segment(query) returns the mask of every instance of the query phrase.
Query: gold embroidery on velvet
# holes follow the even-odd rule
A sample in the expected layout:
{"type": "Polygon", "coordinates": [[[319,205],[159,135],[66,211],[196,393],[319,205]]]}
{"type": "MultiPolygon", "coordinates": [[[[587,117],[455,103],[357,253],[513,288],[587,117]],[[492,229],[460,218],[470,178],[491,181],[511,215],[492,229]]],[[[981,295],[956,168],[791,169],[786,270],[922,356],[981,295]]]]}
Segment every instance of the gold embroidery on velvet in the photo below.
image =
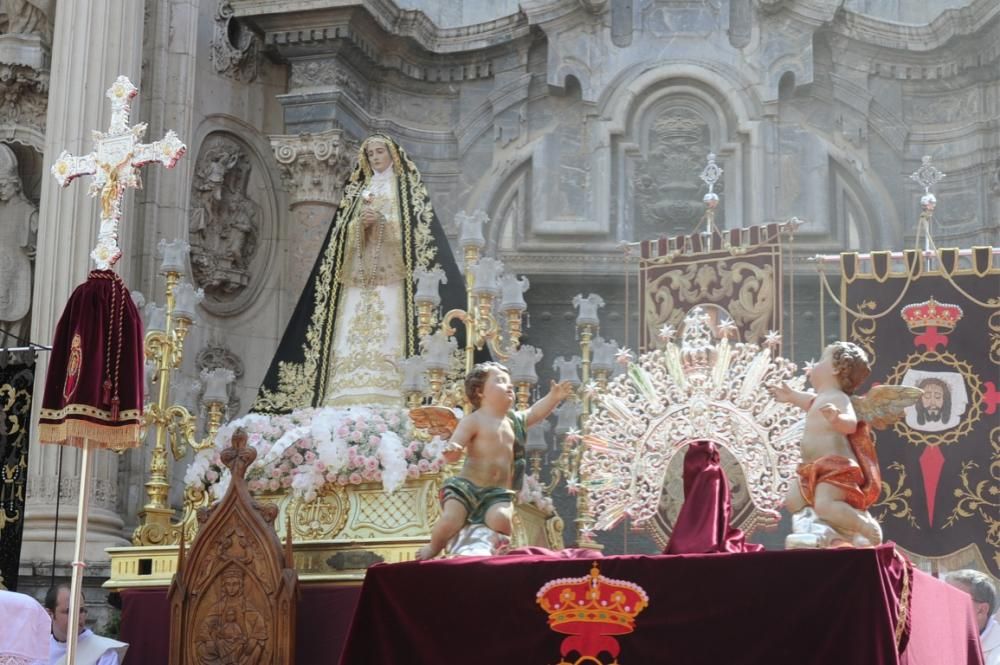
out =
{"type": "Polygon", "coordinates": [[[64,382],[63,395],[64,401],[68,401],[75,392],[79,383],[79,377],[82,367],[82,341],[80,333],[76,331],[71,341],[71,348],[69,358],[67,362],[66,376],[64,382]]]}

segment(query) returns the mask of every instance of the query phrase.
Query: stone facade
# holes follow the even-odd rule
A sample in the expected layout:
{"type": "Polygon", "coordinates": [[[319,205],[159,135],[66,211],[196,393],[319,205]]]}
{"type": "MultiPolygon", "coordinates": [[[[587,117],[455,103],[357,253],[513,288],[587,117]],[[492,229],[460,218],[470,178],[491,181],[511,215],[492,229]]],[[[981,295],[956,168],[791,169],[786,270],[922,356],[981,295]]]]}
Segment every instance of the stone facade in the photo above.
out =
{"type": "MultiPolygon", "coordinates": [[[[705,188],[698,176],[710,151],[724,170],[717,221],[725,229],[801,217],[794,255],[798,360],[817,355],[819,347],[816,272],[803,258],[818,252],[908,247],[914,243],[920,191],[908,178],[926,154],[949,176],[938,185],[935,237],[939,245],[1000,244],[1000,7],[995,0],[557,0],[359,0],[168,0],[144,3],[138,116],[156,137],[173,128],[189,146],[189,155],[171,172],[150,172],[129,210],[125,265],[130,286],[163,303],[155,246],[164,238],[184,237],[192,243],[192,273],[213,285],[187,342],[183,373],[198,376],[198,351],[224,338],[226,350],[244,370],[234,389],[233,403],[250,405],[326,231],[358,142],[372,129],[391,133],[404,145],[421,170],[440,218],[454,239],[457,213],[482,209],[489,217],[486,252],[530,279],[528,344],[552,339],[539,369],[577,353],[571,301],[584,270],[608,303],[601,313],[606,336],[627,345],[637,326],[625,299],[620,243],[691,230],[698,223],[705,188]]],[[[45,113],[31,112],[48,93],[49,48],[42,32],[24,38],[0,34],[0,110],[0,140],[43,147],[45,113]]],[[[117,461],[118,483],[99,487],[105,504],[112,496],[129,532],[142,502],[147,461],[136,452],[117,461]]],[[[68,287],[43,283],[35,289],[35,307],[59,310],[68,287]]],[[[51,58],[87,58],[60,52],[80,46],[57,31],[51,58]]],[[[25,532],[39,547],[41,528],[25,532]]],[[[55,492],[36,484],[33,494],[55,492]]]]}

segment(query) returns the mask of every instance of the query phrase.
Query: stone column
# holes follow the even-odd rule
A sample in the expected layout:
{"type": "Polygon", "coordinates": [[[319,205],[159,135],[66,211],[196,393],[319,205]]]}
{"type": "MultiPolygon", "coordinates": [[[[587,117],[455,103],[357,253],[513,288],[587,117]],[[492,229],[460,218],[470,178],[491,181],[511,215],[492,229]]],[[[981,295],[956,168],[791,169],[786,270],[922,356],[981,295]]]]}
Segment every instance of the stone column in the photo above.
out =
{"type": "Polygon", "coordinates": [[[286,319],[290,315],[311,271],[342,194],[343,185],[355,161],[357,145],[339,128],[315,134],[305,133],[297,135],[271,135],[272,150],[281,169],[282,180],[289,197],[291,215],[287,227],[287,237],[283,239],[289,249],[285,280],[290,298],[286,298],[288,311],[282,313],[286,319]]]}
{"type": "MultiPolygon", "coordinates": [[[[121,73],[138,83],[140,74],[144,3],[107,0],[64,0],[57,4],[46,128],[44,166],[46,174],[41,194],[31,337],[43,343],[52,339],[56,323],[73,289],[85,280],[91,266],[89,253],[96,241],[99,222],[97,203],[87,195],[87,182],[75,182],[63,191],[47,171],[63,148],[76,155],[92,151],[91,130],[106,130],[110,120],[111,106],[104,93],[121,73]]],[[[54,533],[56,492],[62,496],[59,518],[57,561],[61,566],[72,558],[75,518],[80,468],[79,451],[64,447],[61,487],[56,486],[59,446],[39,444],[36,427],[33,431],[27,481],[28,492],[21,559],[23,563],[47,562],[51,559],[54,533]]],[[[87,563],[106,561],[105,547],[126,545],[122,520],[117,511],[117,475],[119,456],[108,451],[95,452],[87,553],[87,563]]],[[[46,354],[40,354],[36,377],[32,421],[37,422],[48,364],[46,354]]],[[[131,206],[126,206],[124,220],[127,227],[131,206]]]]}

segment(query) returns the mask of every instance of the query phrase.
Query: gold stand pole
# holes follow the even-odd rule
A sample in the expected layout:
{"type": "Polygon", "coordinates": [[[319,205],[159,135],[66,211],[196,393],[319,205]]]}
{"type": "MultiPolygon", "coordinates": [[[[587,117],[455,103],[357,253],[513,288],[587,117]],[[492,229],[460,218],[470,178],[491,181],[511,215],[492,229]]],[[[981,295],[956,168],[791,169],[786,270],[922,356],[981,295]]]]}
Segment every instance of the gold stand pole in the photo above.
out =
{"type": "MultiPolygon", "coordinates": [[[[584,444],[582,440],[577,445],[574,455],[573,464],[580,482],[577,494],[577,517],[575,521],[577,528],[577,546],[597,550],[604,549],[601,545],[593,540],[589,534],[593,519],[590,513],[586,486],[581,471],[581,466],[584,444]]],[[[586,432],[590,409],[590,399],[589,392],[586,388],[590,380],[591,348],[593,337],[597,329],[596,325],[588,323],[579,324],[581,355],[581,379],[583,387],[581,422],[581,431],[586,432]]]]}

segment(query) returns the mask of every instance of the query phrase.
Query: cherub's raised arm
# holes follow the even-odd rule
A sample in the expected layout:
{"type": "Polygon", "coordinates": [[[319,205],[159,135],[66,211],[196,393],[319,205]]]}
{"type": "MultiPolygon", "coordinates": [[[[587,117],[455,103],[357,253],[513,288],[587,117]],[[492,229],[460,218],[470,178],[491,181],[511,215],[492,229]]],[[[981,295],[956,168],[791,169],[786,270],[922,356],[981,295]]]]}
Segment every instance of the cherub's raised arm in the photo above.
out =
{"type": "Polygon", "coordinates": [[[808,410],[811,403],[815,396],[813,392],[800,391],[792,389],[783,381],[780,386],[770,385],[767,388],[778,402],[789,403],[803,410],[808,410]]]}
{"type": "Polygon", "coordinates": [[[570,396],[573,392],[572,384],[568,381],[564,381],[558,384],[554,381],[550,381],[550,391],[542,398],[537,401],[526,411],[525,426],[530,427],[549,416],[552,412],[566,397],[570,396]]]}

